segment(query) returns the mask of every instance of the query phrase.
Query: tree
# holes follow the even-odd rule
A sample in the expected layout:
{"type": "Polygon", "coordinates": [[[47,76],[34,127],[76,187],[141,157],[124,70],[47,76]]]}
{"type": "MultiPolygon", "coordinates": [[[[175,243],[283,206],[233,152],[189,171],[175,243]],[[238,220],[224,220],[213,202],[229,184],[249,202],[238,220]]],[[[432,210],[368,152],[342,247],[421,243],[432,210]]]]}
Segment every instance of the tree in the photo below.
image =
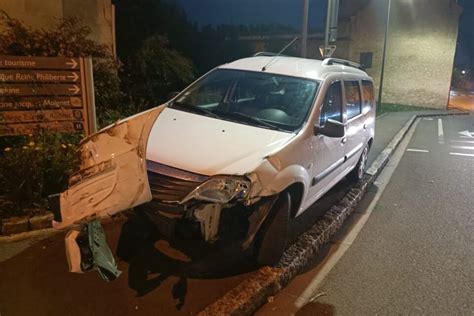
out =
{"type": "Polygon", "coordinates": [[[105,45],[100,44],[88,38],[90,34],[91,30],[86,26],[77,18],[58,19],[55,25],[47,29],[36,30],[28,27],[18,20],[12,19],[6,17],[0,20],[2,28],[6,29],[0,35],[0,54],[8,55],[25,56],[68,57],[83,57],[92,56],[94,65],[95,98],[99,119],[101,113],[111,109],[117,109],[121,104],[120,100],[123,97],[120,91],[120,84],[118,74],[118,65],[114,60],[109,48],[105,45]]]}
{"type": "Polygon", "coordinates": [[[158,35],[150,37],[144,41],[141,47],[126,66],[126,71],[128,75],[124,80],[124,87],[127,87],[127,93],[130,97],[132,103],[146,108],[164,102],[170,92],[180,90],[194,79],[194,67],[192,61],[170,47],[167,37],[158,35]]]}

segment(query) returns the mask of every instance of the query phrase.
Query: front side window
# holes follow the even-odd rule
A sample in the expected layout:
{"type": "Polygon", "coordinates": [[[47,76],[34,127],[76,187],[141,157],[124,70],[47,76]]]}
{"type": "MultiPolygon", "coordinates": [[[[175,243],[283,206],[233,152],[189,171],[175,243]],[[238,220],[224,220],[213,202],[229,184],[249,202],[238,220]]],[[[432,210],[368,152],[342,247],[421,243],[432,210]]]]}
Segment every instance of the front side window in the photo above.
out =
{"type": "Polygon", "coordinates": [[[308,115],[314,101],[317,90],[319,86],[319,82],[302,78],[292,77],[261,72],[255,72],[235,70],[219,69],[214,71],[187,89],[177,97],[170,107],[180,110],[187,111],[244,124],[286,131],[296,131],[301,127],[308,115]]]}
{"type": "Polygon", "coordinates": [[[347,118],[348,120],[362,113],[361,100],[360,90],[358,81],[346,81],[344,82],[346,98],[347,106],[347,118]]]}
{"type": "Polygon", "coordinates": [[[342,103],[343,105],[342,96],[342,86],[340,81],[336,81],[338,82],[333,82],[327,91],[321,111],[319,123],[320,127],[324,127],[328,119],[331,119],[342,123],[342,103]]]}

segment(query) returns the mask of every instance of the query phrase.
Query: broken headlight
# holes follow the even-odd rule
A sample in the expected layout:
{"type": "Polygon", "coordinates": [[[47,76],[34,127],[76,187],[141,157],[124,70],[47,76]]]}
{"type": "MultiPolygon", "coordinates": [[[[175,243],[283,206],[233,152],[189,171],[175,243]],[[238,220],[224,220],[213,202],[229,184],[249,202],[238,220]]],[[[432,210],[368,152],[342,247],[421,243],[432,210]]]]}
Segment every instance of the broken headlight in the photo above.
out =
{"type": "Polygon", "coordinates": [[[244,199],[247,197],[250,190],[250,181],[247,179],[242,177],[226,176],[216,176],[203,183],[195,189],[180,202],[184,203],[192,199],[209,202],[223,204],[235,199],[244,199]]]}

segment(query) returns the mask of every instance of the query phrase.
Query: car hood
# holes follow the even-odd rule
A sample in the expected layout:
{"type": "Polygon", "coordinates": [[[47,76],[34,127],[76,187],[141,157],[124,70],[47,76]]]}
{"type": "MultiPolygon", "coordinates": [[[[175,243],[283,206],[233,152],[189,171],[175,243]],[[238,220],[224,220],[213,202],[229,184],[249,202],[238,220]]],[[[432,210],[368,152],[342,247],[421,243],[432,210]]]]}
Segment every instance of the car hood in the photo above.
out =
{"type": "Polygon", "coordinates": [[[227,121],[169,108],[165,108],[157,118],[152,128],[146,150],[146,159],[176,168],[204,175],[230,174],[241,175],[254,171],[266,156],[275,152],[295,136],[295,134],[278,131],[227,121]]]}

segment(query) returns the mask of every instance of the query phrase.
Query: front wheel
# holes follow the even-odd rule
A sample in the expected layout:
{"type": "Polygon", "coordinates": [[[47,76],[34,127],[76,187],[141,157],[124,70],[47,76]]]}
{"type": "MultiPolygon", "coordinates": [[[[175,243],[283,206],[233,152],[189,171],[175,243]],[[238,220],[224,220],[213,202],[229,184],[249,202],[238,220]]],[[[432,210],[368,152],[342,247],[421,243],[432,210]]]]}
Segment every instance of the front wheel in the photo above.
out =
{"type": "Polygon", "coordinates": [[[349,175],[350,179],[354,181],[355,182],[362,180],[366,170],[367,161],[368,159],[368,155],[370,147],[368,143],[363,150],[358,162],[356,166],[351,172],[349,175]]]}
{"type": "Polygon", "coordinates": [[[258,234],[257,234],[255,246],[257,251],[256,261],[262,265],[269,265],[271,266],[277,264],[281,258],[286,248],[288,241],[290,212],[291,208],[291,195],[287,192],[283,192],[278,196],[258,234]]]}

